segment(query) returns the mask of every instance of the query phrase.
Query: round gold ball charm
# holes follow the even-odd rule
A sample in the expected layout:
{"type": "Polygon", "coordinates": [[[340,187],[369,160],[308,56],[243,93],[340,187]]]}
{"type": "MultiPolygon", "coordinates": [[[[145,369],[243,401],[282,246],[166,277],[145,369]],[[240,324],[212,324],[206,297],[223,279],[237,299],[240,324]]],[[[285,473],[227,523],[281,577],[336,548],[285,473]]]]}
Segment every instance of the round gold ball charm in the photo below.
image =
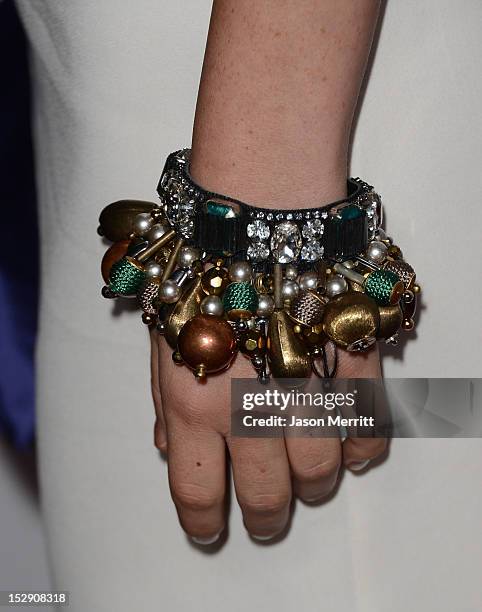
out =
{"type": "Polygon", "coordinates": [[[228,367],[236,353],[237,346],[235,337],[232,327],[222,318],[211,315],[199,314],[190,319],[182,328],[178,337],[178,351],[183,361],[194,373],[197,378],[204,378],[207,374],[220,371],[228,367]]]}
{"type": "Polygon", "coordinates": [[[379,310],[374,300],[361,293],[350,292],[337,297],[326,305],[323,322],[323,331],[335,344],[350,351],[354,351],[366,349],[375,342],[380,321],[379,310]]]}

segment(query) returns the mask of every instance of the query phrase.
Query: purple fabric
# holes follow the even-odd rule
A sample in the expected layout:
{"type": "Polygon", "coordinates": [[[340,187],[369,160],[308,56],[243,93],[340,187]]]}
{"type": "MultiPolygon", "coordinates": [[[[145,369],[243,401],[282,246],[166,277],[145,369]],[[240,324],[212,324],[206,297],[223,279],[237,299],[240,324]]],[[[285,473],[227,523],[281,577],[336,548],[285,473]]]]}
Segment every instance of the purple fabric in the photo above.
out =
{"type": "Polygon", "coordinates": [[[34,383],[33,360],[37,318],[38,250],[36,208],[30,127],[29,79],[25,38],[12,2],[0,2],[0,80],[2,92],[0,99],[0,212],[2,226],[0,260],[0,429],[9,436],[17,447],[25,447],[32,441],[34,433],[34,383]]]}

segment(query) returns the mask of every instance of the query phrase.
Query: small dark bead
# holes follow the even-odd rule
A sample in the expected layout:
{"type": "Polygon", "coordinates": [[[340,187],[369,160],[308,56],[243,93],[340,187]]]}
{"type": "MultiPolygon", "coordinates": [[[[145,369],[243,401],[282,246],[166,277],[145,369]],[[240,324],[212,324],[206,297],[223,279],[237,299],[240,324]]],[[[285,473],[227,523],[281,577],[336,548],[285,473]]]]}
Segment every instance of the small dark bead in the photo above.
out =
{"type": "Polygon", "coordinates": [[[107,299],[113,299],[117,297],[117,294],[111,290],[108,286],[103,286],[101,292],[102,296],[107,299]]]}

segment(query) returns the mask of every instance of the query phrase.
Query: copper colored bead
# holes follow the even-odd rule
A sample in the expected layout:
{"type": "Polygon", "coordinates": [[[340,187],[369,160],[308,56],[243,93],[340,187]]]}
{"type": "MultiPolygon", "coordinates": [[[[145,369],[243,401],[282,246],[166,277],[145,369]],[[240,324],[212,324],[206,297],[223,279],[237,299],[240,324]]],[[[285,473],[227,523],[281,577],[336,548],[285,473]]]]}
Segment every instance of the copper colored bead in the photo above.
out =
{"type": "Polygon", "coordinates": [[[217,372],[224,369],[229,365],[236,353],[236,340],[232,327],[224,320],[216,316],[199,314],[193,317],[182,327],[178,337],[178,350],[184,363],[201,378],[206,374],[217,372]]]}
{"type": "Polygon", "coordinates": [[[102,258],[101,269],[102,277],[107,284],[109,281],[110,272],[111,268],[114,263],[122,258],[127,252],[130,242],[129,240],[121,240],[123,241],[116,242],[109,247],[102,258]]]}

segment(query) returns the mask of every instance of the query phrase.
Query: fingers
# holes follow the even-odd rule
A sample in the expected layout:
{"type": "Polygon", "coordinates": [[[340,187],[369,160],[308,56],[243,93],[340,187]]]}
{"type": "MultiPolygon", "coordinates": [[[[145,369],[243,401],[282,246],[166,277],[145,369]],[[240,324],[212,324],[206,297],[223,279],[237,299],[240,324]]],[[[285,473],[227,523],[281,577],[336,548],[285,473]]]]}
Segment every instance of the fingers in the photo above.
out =
{"type": "MultiPolygon", "coordinates": [[[[383,438],[349,436],[343,444],[343,463],[349,469],[356,472],[362,470],[368,466],[370,462],[384,453],[387,447],[387,440],[383,438]]],[[[344,351],[339,350],[339,356],[338,377],[343,378],[381,378],[381,370],[379,356],[377,347],[375,347],[366,353],[359,355],[353,355],[344,351]]]]}
{"type": "Polygon", "coordinates": [[[297,496],[307,502],[317,502],[329,495],[333,490],[336,484],[342,459],[341,441],[337,438],[286,437],[286,445],[292,472],[294,490],[297,496]]]}
{"type": "Polygon", "coordinates": [[[182,527],[198,544],[209,544],[217,540],[225,525],[225,498],[226,476],[225,442],[221,435],[215,431],[204,428],[195,427],[176,413],[173,406],[166,406],[168,442],[169,447],[168,464],[169,480],[172,497],[175,504],[182,527]]]}
{"type": "Polygon", "coordinates": [[[150,329],[151,358],[150,362],[151,370],[151,391],[156,415],[156,419],[154,429],[154,444],[163,454],[167,453],[167,438],[165,421],[162,406],[162,401],[160,389],[160,377],[159,344],[159,335],[156,329],[150,329]]]}
{"type": "Polygon", "coordinates": [[[291,486],[289,466],[286,450],[283,438],[228,438],[228,444],[231,456],[234,481],[237,498],[243,513],[244,522],[247,530],[255,539],[264,540],[270,539],[282,531],[287,524],[289,517],[291,494],[291,486]]]}

